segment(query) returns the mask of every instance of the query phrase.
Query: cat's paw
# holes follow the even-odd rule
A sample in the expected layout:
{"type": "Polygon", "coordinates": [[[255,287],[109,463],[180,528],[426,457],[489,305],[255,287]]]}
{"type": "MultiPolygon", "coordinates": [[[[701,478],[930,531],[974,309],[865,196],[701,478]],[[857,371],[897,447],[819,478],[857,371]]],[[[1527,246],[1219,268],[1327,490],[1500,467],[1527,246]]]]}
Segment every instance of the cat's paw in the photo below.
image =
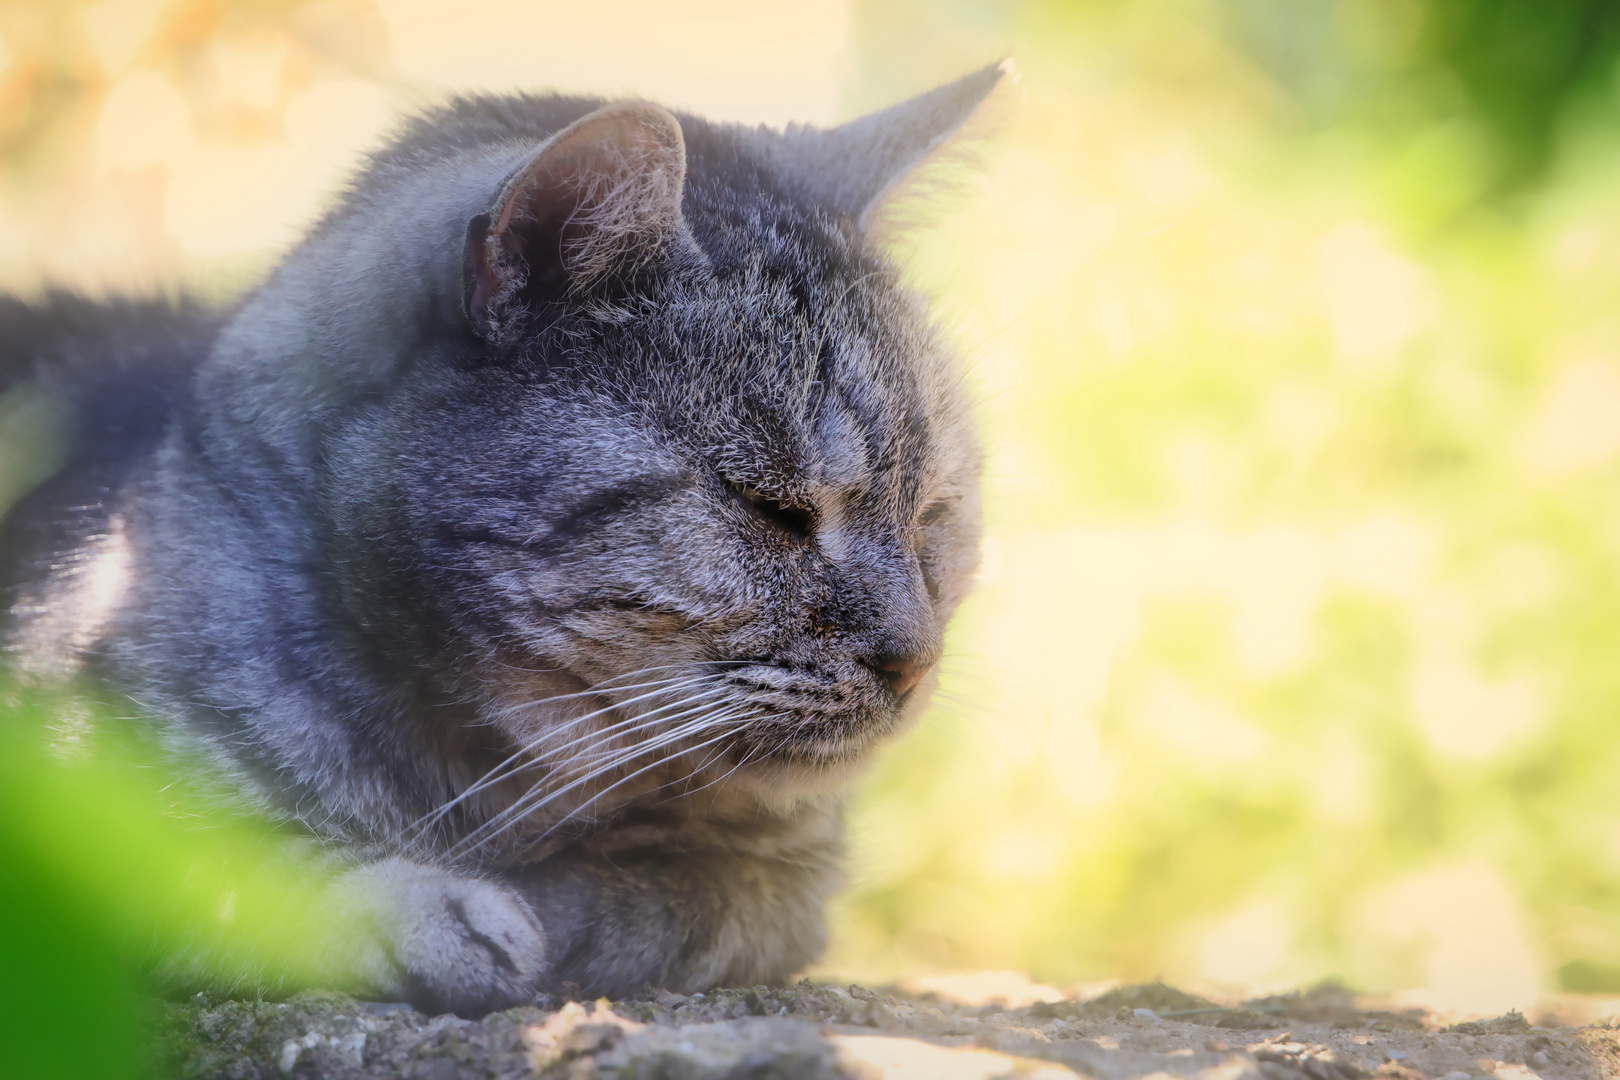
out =
{"type": "Polygon", "coordinates": [[[544,930],[526,901],[507,885],[392,858],[345,874],[344,891],[367,910],[376,946],[370,981],[376,990],[402,999],[430,1014],[449,1012],[471,1017],[532,1001],[546,965],[544,930]]]}

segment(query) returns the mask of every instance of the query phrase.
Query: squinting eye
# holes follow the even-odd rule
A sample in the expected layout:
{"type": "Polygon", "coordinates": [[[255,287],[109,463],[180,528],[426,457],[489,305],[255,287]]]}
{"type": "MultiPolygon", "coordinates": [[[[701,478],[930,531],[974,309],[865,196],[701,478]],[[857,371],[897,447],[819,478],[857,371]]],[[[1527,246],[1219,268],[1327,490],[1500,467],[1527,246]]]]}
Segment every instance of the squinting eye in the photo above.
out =
{"type": "Polygon", "coordinates": [[[814,518],[810,511],[764,494],[750,485],[731,482],[727,485],[731,493],[757,514],[779,530],[801,541],[808,538],[814,526],[814,518]]]}
{"type": "Polygon", "coordinates": [[[950,508],[948,500],[937,500],[925,507],[919,518],[919,524],[926,527],[935,524],[943,518],[950,508]]]}

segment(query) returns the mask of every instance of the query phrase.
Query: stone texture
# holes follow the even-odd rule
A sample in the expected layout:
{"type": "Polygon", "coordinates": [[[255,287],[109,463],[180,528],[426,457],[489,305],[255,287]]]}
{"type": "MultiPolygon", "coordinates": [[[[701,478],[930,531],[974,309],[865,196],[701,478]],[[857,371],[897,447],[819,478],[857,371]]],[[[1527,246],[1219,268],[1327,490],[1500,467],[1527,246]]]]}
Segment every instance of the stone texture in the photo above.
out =
{"type": "Polygon", "coordinates": [[[425,1080],[537,1077],[559,1080],[988,1080],[992,1078],[1138,1080],[1593,1080],[1620,1075],[1620,1030],[1536,1027],[1519,1014],[1444,1028],[1420,1013],[1358,1008],[1352,996],[1335,987],[1261,999],[1231,1009],[1159,984],[1118,989],[1085,1001],[1039,1002],[1026,1007],[966,1006],[944,1000],[806,982],[790,987],[758,987],[687,996],[655,991],[621,1002],[548,1001],[470,1021],[451,1016],[428,1017],[403,1006],[362,1003],[338,994],[306,994],[278,1003],[199,998],[169,1006],[155,1046],[157,1075],[197,1080],[343,1080],[386,1077],[425,1080]]]}

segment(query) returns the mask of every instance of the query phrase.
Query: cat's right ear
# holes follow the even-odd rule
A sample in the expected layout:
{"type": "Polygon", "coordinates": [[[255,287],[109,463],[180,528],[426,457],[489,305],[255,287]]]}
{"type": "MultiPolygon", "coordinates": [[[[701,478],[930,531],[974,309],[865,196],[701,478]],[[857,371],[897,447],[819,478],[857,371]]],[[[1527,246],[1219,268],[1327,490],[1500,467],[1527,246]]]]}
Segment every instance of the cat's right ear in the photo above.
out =
{"type": "Polygon", "coordinates": [[[464,308],[473,332],[490,343],[504,343],[534,307],[583,293],[605,281],[626,278],[664,254],[697,252],[680,215],[686,152],[678,120],[666,110],[645,102],[623,102],[600,108],[555,134],[505,182],[491,210],[469,222],[464,271],[464,308]]]}
{"type": "Polygon", "coordinates": [[[863,231],[871,232],[886,204],[929,163],[939,159],[946,148],[958,141],[963,129],[980,110],[997,86],[1016,75],[1010,58],[881,111],[828,130],[792,125],[770,146],[787,185],[820,206],[855,222],[863,231]]]}

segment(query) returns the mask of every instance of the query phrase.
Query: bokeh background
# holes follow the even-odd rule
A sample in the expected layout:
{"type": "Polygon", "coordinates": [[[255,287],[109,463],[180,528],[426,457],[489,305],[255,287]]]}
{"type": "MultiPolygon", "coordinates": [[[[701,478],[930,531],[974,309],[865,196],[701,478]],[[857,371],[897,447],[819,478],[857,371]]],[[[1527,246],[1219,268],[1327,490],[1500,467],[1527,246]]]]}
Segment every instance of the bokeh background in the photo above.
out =
{"type": "MultiPolygon", "coordinates": [[[[1021,68],[974,173],[894,243],[895,256],[932,298],[970,367],[991,450],[983,585],[954,626],[942,697],[920,731],[885,754],[857,797],[853,868],[824,970],[869,981],[1008,968],[1053,985],[1154,977],[1208,988],[1295,985],[1325,978],[1469,1012],[1525,1008],[1555,991],[1620,992],[1620,37],[1620,7],[1600,0],[864,0],[829,3],[495,0],[0,0],[0,287],[28,295],[51,283],[87,290],[239,294],[289,246],[398,115],[458,89],[550,88],[643,96],[744,123],[840,122],[1010,54],[1021,68]]],[[[60,879],[102,893],[90,906],[119,904],[111,878],[74,870],[60,879]]]]}

